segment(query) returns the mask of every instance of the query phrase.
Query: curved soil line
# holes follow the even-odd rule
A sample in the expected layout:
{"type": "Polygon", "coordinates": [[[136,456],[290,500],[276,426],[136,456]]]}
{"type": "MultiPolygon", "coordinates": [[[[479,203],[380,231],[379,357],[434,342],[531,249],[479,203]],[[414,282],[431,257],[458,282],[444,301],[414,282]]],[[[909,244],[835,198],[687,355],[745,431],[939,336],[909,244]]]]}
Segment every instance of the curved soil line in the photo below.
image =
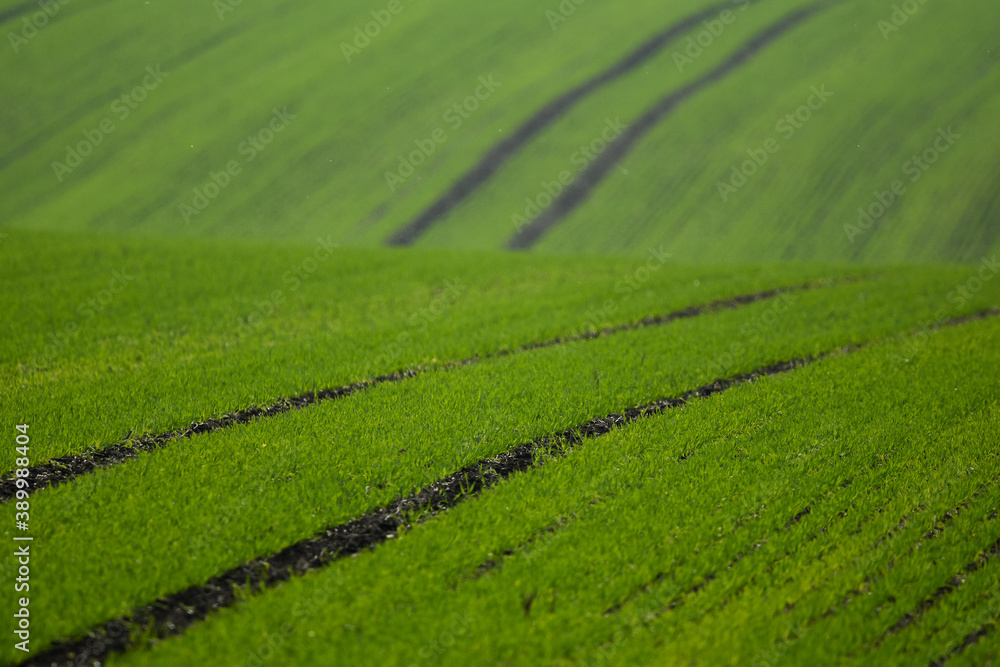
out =
{"type": "Polygon", "coordinates": [[[607,149],[582,172],[545,211],[527,225],[521,228],[508,242],[506,247],[512,250],[529,249],[550,229],[583,203],[621,159],[625,157],[645,135],[678,106],[703,88],[722,79],[734,70],[750,61],[752,57],[790,30],[820,11],[830,7],[825,2],[807,6],[791,13],[753,37],[723,63],[699,78],[664,97],[627,128],[620,136],[608,144],[607,149]]]}
{"type": "Polygon", "coordinates": [[[474,166],[456,181],[446,193],[441,196],[409,223],[397,231],[385,241],[387,245],[403,246],[412,244],[429,228],[470,195],[531,139],[587,95],[629,73],[659,53],[665,46],[702,21],[732,7],[732,3],[720,3],[683,19],[652,37],[624,58],[605,70],[551,101],[520,125],[512,134],[489,149],[474,166]]]}
{"type": "MultiPolygon", "coordinates": [[[[142,452],[149,452],[163,447],[171,441],[220,430],[259,419],[273,417],[295,409],[301,409],[317,403],[343,398],[378,385],[404,381],[428,370],[422,367],[398,371],[337,388],[326,389],[278,399],[265,407],[253,407],[194,423],[186,427],[158,434],[126,439],[89,452],[56,458],[29,468],[27,493],[31,494],[41,489],[67,482],[100,468],[110,467],[135,458],[142,452]]],[[[512,350],[503,350],[481,357],[475,357],[446,363],[440,368],[449,369],[470,365],[486,359],[497,358],[533,350],[610,335],[626,331],[667,324],[677,320],[690,318],[724,309],[731,309],[784,294],[854,280],[849,278],[838,281],[820,281],[803,285],[780,288],[700,305],[633,323],[611,327],[595,332],[587,332],[529,344],[512,350]]],[[[13,470],[0,478],[0,504],[14,499],[17,489],[13,470]]]]}
{"type": "Polygon", "coordinates": [[[133,611],[131,615],[92,628],[78,639],[54,643],[48,650],[21,664],[27,667],[51,667],[102,663],[108,654],[125,652],[141,643],[180,634],[213,612],[233,605],[236,601],[298,575],[319,569],[331,562],[372,548],[398,535],[400,530],[428,520],[464,500],[476,496],[514,474],[530,470],[551,458],[567,453],[586,439],[597,438],[636,420],[656,415],[763,377],[788,372],[812,362],[821,357],[784,362],[714,382],[681,395],[594,419],[573,428],[523,444],[497,456],[476,462],[408,496],[344,524],[334,526],[271,555],[250,561],[202,584],[156,600],[133,611]]]}
{"type": "Polygon", "coordinates": [[[921,601],[914,609],[908,612],[889,628],[884,633],[874,644],[880,646],[888,637],[901,631],[910,625],[943,598],[963,586],[969,576],[987,565],[989,561],[1000,557],[1000,539],[998,539],[983,550],[971,561],[964,566],[959,572],[933,592],[930,596],[921,601]]]}
{"type": "MultiPolygon", "coordinates": [[[[599,437],[639,419],[647,418],[767,376],[782,374],[837,354],[847,354],[869,347],[870,343],[836,348],[812,357],[795,359],[761,368],[752,372],[718,380],[680,395],[594,419],[573,428],[523,444],[491,458],[480,460],[410,495],[346,523],[331,527],[269,556],[260,557],[186,590],[160,598],[135,610],[129,615],[93,627],[76,639],[55,642],[46,650],[21,664],[27,667],[79,666],[86,664],[103,664],[106,655],[124,652],[141,644],[180,634],[213,612],[233,605],[237,600],[274,586],[292,577],[323,568],[329,563],[370,549],[398,535],[400,530],[427,521],[464,500],[475,496],[513,475],[537,467],[552,458],[566,454],[585,440],[599,437]]],[[[954,326],[1000,314],[1000,310],[994,309],[954,319],[938,327],[954,326]]]]}
{"type": "MultiPolygon", "coordinates": [[[[26,14],[32,14],[36,12],[42,12],[48,14],[40,3],[36,0],[26,2],[19,6],[15,6],[0,12],[0,24],[20,17],[26,14]]],[[[101,5],[117,1],[115,0],[90,0],[85,6],[81,7],[80,11],[85,11],[101,5]]],[[[48,26],[48,22],[39,28],[36,24],[35,26],[37,30],[41,30],[48,26]]],[[[56,14],[50,14],[49,21],[55,20],[56,14]]],[[[68,0],[66,0],[59,5],[64,6],[68,0]]],[[[77,7],[73,6],[74,12],[77,7]]]]}
{"type": "Polygon", "coordinates": [[[975,644],[981,639],[995,630],[998,624],[997,620],[994,617],[994,620],[987,622],[978,629],[964,637],[960,643],[939,659],[929,663],[929,667],[941,667],[947,663],[950,659],[956,656],[969,647],[975,644]]]}
{"type": "Polygon", "coordinates": [[[37,2],[30,2],[30,1],[18,6],[15,6],[4,11],[0,12],[0,24],[20,16],[29,12],[36,7],[41,9],[37,2]]]}

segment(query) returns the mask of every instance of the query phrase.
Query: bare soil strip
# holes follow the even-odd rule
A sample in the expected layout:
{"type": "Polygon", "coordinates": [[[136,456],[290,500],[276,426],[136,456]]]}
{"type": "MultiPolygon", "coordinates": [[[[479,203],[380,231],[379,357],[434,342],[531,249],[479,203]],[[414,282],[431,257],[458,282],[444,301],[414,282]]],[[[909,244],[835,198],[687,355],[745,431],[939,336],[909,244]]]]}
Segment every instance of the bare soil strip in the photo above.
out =
{"type": "Polygon", "coordinates": [[[491,177],[510,158],[539,133],[586,96],[634,70],[659,53],[666,45],[703,21],[730,7],[732,3],[720,3],[683,19],[652,37],[624,58],[607,69],[552,100],[529,118],[510,135],[490,148],[471,169],[461,176],[450,189],[410,222],[387,239],[387,245],[405,246],[413,243],[436,222],[441,219],[491,177]]]}
{"type": "MultiPolygon", "coordinates": [[[[343,398],[381,384],[400,382],[425,372],[427,367],[402,370],[341,387],[321,390],[279,399],[264,407],[253,407],[193,423],[187,427],[167,432],[135,438],[128,437],[123,441],[105,446],[93,451],[56,458],[28,469],[29,494],[45,488],[67,482],[100,468],[110,467],[137,457],[142,452],[153,451],[163,447],[171,441],[220,430],[259,419],[276,416],[294,409],[301,409],[317,403],[343,398]]],[[[530,344],[511,350],[504,350],[488,355],[447,363],[443,367],[448,369],[474,364],[484,359],[497,358],[532,350],[601,337],[631,330],[660,325],[720,310],[731,309],[787,293],[831,285],[839,281],[819,281],[810,284],[780,288],[690,307],[682,310],[624,325],[610,327],[594,332],[585,332],[530,344]]],[[[8,472],[0,481],[0,504],[13,499],[17,489],[13,472],[8,472]]],[[[843,279],[838,282],[845,282],[854,279],[843,279]]]]}
{"type": "Polygon", "coordinates": [[[592,162],[590,166],[579,175],[545,211],[527,225],[521,228],[507,243],[507,248],[511,250],[529,249],[550,229],[587,200],[593,191],[622,159],[633,150],[639,141],[678,106],[703,88],[722,79],[786,33],[815,14],[829,7],[827,3],[817,3],[805,7],[791,13],[753,37],[724,62],[701,77],[667,95],[649,109],[617,138],[608,144],[607,149],[592,162]]]}
{"type": "MultiPolygon", "coordinates": [[[[142,643],[177,635],[215,611],[231,606],[238,599],[274,586],[294,575],[301,575],[321,568],[333,561],[368,550],[398,535],[401,530],[428,520],[464,500],[476,496],[514,474],[530,470],[554,457],[563,456],[585,440],[599,437],[636,420],[656,415],[764,377],[785,373],[836,354],[850,354],[872,343],[847,347],[839,347],[813,357],[795,359],[765,367],[749,373],[718,380],[675,397],[593,419],[579,426],[523,444],[495,457],[478,461],[410,495],[346,523],[331,527],[269,556],[260,557],[211,579],[205,583],[159,599],[134,610],[131,614],[94,627],[76,639],[55,642],[49,649],[22,664],[28,667],[76,666],[102,664],[107,654],[124,652],[142,643]]],[[[954,319],[940,326],[954,326],[1000,314],[1000,310],[994,309],[954,319]]],[[[1000,548],[1000,540],[992,549],[1000,548]]]]}

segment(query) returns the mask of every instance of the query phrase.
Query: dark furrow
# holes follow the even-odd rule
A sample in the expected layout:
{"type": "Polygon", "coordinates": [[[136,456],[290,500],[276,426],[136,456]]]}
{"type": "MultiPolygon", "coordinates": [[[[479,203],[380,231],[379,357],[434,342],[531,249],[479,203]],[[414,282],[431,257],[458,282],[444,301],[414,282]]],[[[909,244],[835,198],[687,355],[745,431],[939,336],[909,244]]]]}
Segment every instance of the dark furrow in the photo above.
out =
{"type": "Polygon", "coordinates": [[[964,583],[967,576],[984,567],[991,561],[1000,557],[1000,538],[963,567],[961,571],[937,589],[931,595],[920,602],[912,611],[908,612],[889,628],[884,633],[875,643],[876,646],[881,645],[888,637],[901,631],[907,627],[944,597],[961,587],[964,583]]]}
{"type": "MultiPolygon", "coordinates": [[[[259,419],[276,416],[294,409],[301,409],[317,403],[342,398],[381,384],[400,382],[427,371],[428,367],[419,367],[395,372],[336,388],[319,390],[277,400],[264,407],[252,407],[195,423],[183,428],[162,433],[131,438],[131,433],[122,441],[101,447],[95,451],[59,457],[29,468],[27,492],[31,494],[41,489],[67,482],[97,469],[113,466],[137,457],[139,453],[159,449],[171,441],[220,430],[259,419]]],[[[530,344],[511,350],[503,350],[487,355],[443,364],[439,368],[450,369],[470,365],[486,359],[498,358],[533,350],[565,344],[647,327],[664,325],[677,320],[690,318],[724,309],[733,309],[782,294],[815,288],[853,280],[848,278],[837,281],[820,281],[803,285],[780,288],[699,305],[637,322],[530,344]]],[[[5,474],[0,482],[0,503],[14,499],[17,489],[16,479],[12,471],[5,474]]]]}
{"type": "MultiPolygon", "coordinates": [[[[490,572],[501,567],[506,560],[518,553],[525,553],[541,539],[548,539],[557,532],[565,528],[576,520],[578,514],[574,512],[567,517],[560,518],[555,522],[544,527],[523,542],[505,549],[498,554],[487,559],[470,572],[462,573],[448,588],[455,591],[460,583],[481,578],[490,572]]],[[[593,500],[591,506],[597,503],[593,500]]]]}
{"type": "MultiPolygon", "coordinates": [[[[619,612],[624,605],[644,595],[656,584],[666,578],[667,572],[659,572],[653,579],[631,592],[604,612],[603,616],[609,616],[619,612]]],[[[767,543],[766,535],[748,547],[737,552],[722,569],[730,570],[746,557],[754,552],[767,543]]],[[[741,517],[733,528],[725,537],[714,539],[706,545],[705,550],[727,543],[732,537],[751,520],[757,517],[757,513],[741,517]]],[[[685,597],[694,592],[700,591],[705,585],[700,585],[688,589],[677,595],[668,606],[664,607],[657,616],[680,605],[685,597]]],[[[744,582],[725,598],[713,607],[705,611],[706,615],[724,606],[732,599],[740,594],[751,582],[744,582]]],[[[791,517],[780,530],[788,531],[800,522],[803,517],[811,513],[811,504],[791,517]]],[[[770,560],[767,566],[772,566],[791,555],[786,553],[770,560]]],[[[720,569],[706,576],[706,583],[715,579],[720,569]]],[[[829,496],[815,501],[818,505],[829,500],[829,496]]],[[[808,538],[806,542],[816,539],[816,534],[808,538]]],[[[830,551],[836,550],[836,544],[830,551]]],[[[839,486],[844,489],[847,484],[839,486]]]]}
{"type": "Polygon", "coordinates": [[[499,168],[531,139],[585,97],[599,88],[629,73],[659,53],[665,46],[702,21],[733,5],[729,3],[720,3],[684,18],[652,37],[624,58],[605,70],[549,102],[520,125],[512,134],[489,149],[472,168],[463,175],[441,196],[409,223],[397,231],[385,241],[389,245],[410,245],[431,226],[469,196],[495,173],[499,168]]]}
{"type": "Polygon", "coordinates": [[[996,629],[998,622],[995,617],[976,630],[964,637],[961,642],[946,654],[940,658],[929,663],[929,667],[941,667],[947,663],[950,659],[956,656],[969,647],[973,645],[996,629]]]}
{"type": "Polygon", "coordinates": [[[50,648],[22,664],[26,667],[52,667],[60,665],[99,665],[109,653],[124,652],[137,644],[140,636],[150,640],[177,635],[215,611],[231,606],[236,600],[324,566],[332,561],[368,550],[398,535],[400,530],[430,519],[467,498],[474,497],[512,475],[529,470],[553,457],[565,455],[586,439],[597,438],[638,419],[649,417],[763,377],[788,372],[821,357],[779,363],[745,374],[723,379],[687,392],[680,396],[596,418],[576,427],[520,445],[495,457],[478,461],[408,496],[344,524],[331,527],[269,556],[258,558],[211,579],[205,583],[159,599],[134,610],[130,615],[93,627],[83,637],[54,643],[50,648]]]}
{"type": "MultiPolygon", "coordinates": [[[[565,455],[586,439],[597,438],[636,420],[656,415],[764,377],[782,374],[836,354],[847,354],[871,345],[867,344],[836,348],[812,357],[795,359],[771,365],[752,372],[718,380],[680,395],[593,419],[581,425],[518,446],[494,457],[478,461],[410,495],[346,523],[331,527],[271,555],[255,559],[198,585],[161,598],[134,610],[131,614],[93,627],[80,638],[55,642],[47,650],[23,663],[25,667],[81,666],[87,664],[99,667],[108,654],[124,652],[143,641],[151,641],[177,635],[215,611],[231,606],[236,600],[286,581],[292,576],[320,569],[332,561],[368,550],[398,535],[400,530],[431,519],[467,498],[474,497],[516,473],[527,471],[554,457],[565,455]]],[[[938,327],[953,326],[1000,314],[1000,308],[956,318],[938,327]]]]}
{"type": "MultiPolygon", "coordinates": [[[[30,15],[32,18],[36,13],[41,12],[47,14],[49,18],[49,22],[45,24],[40,28],[32,21],[32,23],[35,27],[39,31],[47,27],[49,23],[57,20],[60,14],[64,15],[66,10],[62,9],[65,3],[60,3],[60,11],[53,14],[49,14],[38,1],[32,2],[29,1],[19,6],[13,7],[0,13],[0,24],[15,19],[19,18],[23,15],[30,15]]],[[[71,8],[74,15],[117,0],[89,0],[85,5],[81,6],[77,5],[71,8]]],[[[19,34],[24,25],[23,20],[21,26],[10,26],[9,29],[14,31],[19,34]]]]}
{"type": "Polygon", "coordinates": [[[545,233],[583,203],[621,159],[631,152],[639,141],[678,106],[703,88],[722,79],[787,32],[815,14],[829,6],[825,3],[817,3],[796,10],[757,34],[725,61],[704,75],[669,94],[649,109],[617,138],[608,143],[607,149],[588,166],[543,213],[516,232],[507,243],[507,248],[513,250],[527,249],[533,246],[545,233]]]}
{"type": "Polygon", "coordinates": [[[40,5],[36,2],[29,1],[17,6],[12,7],[6,10],[0,12],[0,24],[1,24],[27,13],[36,8],[41,10],[40,5]]]}
{"type": "MultiPolygon", "coordinates": [[[[937,522],[932,526],[931,530],[924,534],[923,539],[932,539],[944,531],[946,524],[951,522],[963,508],[968,509],[968,502],[974,499],[986,491],[1000,479],[999,475],[988,482],[966,499],[951,509],[945,512],[941,521],[937,522]]],[[[853,599],[860,597],[869,591],[871,585],[876,577],[873,575],[868,577],[856,588],[851,590],[840,604],[841,608],[846,608],[853,599]]],[[[904,516],[897,526],[883,534],[873,545],[873,549],[894,538],[912,516],[912,513],[904,516]]],[[[787,603],[781,613],[786,613],[797,606],[806,597],[818,591],[829,583],[834,576],[831,575],[817,585],[812,587],[810,591],[791,602],[787,603]]],[[[836,607],[832,607],[820,615],[811,617],[800,626],[800,630],[806,630],[814,626],[821,620],[830,617],[837,613],[836,607]]],[[[866,554],[861,554],[851,565],[856,568],[866,554]]],[[[911,545],[905,556],[911,555],[920,542],[911,545]]],[[[787,646],[787,642],[780,640],[771,646],[779,644],[787,646]]],[[[823,557],[836,550],[836,545],[823,557]]],[[[924,511],[924,507],[920,506],[916,511],[924,511]]],[[[867,517],[862,523],[867,522],[871,517],[867,517]]]]}

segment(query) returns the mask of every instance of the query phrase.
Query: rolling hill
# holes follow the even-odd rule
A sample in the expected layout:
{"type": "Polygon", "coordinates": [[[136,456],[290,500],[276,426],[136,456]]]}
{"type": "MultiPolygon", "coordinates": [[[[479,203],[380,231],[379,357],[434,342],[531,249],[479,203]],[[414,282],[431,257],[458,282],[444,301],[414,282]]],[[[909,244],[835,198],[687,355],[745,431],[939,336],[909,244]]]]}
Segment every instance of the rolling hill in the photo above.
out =
{"type": "MultiPolygon", "coordinates": [[[[332,238],[349,247],[399,242],[401,232],[426,217],[432,221],[404,243],[464,249],[502,248],[535,217],[550,217],[539,235],[519,245],[556,253],[640,253],[662,244],[682,261],[723,263],[789,260],[887,262],[975,262],[997,250],[997,61],[995,3],[922,4],[910,15],[876,3],[800,1],[631,3],[627,12],[608,2],[558,11],[530,1],[491,7],[440,0],[373,8],[362,2],[232,5],[221,2],[133,5],[117,1],[63,5],[47,24],[2,53],[4,114],[0,216],[5,226],[197,237],[332,238]]],[[[15,36],[31,12],[9,8],[4,26],[15,36]]]]}

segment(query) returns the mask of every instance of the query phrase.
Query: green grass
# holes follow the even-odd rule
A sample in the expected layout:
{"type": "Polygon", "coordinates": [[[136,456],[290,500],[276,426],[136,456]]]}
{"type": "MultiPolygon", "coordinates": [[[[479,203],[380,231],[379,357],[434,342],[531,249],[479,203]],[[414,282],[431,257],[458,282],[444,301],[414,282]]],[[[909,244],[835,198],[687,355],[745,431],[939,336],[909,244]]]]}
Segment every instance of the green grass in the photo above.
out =
{"type": "Polygon", "coordinates": [[[742,664],[776,655],[791,663],[915,664],[914,635],[926,639],[920,651],[944,645],[955,622],[933,625],[948,610],[987,610],[999,566],[996,555],[936,607],[878,648],[871,643],[1000,536],[995,491],[1000,462],[995,455],[998,388],[995,379],[1000,326],[992,319],[938,332],[902,372],[892,372],[890,358],[905,351],[902,342],[879,345],[753,384],[618,431],[498,487],[360,558],[344,560],[218,615],[179,640],[165,642],[150,653],[134,653],[111,664],[177,664],[208,659],[238,661],[274,641],[274,664],[362,663],[409,664],[432,654],[443,664],[557,664],[606,656],[615,664],[742,664]],[[956,519],[942,521],[943,512],[965,502],[956,519]],[[791,526],[787,521],[807,506],[813,511],[791,526]],[[944,527],[932,541],[922,535],[938,523],[944,527]],[[536,595],[529,615],[522,608],[528,594],[536,595]],[[970,363],[958,367],[950,361],[959,353],[970,363]],[[882,535],[889,548],[875,547],[882,535]],[[895,525],[913,511],[902,529],[895,525]]]}

